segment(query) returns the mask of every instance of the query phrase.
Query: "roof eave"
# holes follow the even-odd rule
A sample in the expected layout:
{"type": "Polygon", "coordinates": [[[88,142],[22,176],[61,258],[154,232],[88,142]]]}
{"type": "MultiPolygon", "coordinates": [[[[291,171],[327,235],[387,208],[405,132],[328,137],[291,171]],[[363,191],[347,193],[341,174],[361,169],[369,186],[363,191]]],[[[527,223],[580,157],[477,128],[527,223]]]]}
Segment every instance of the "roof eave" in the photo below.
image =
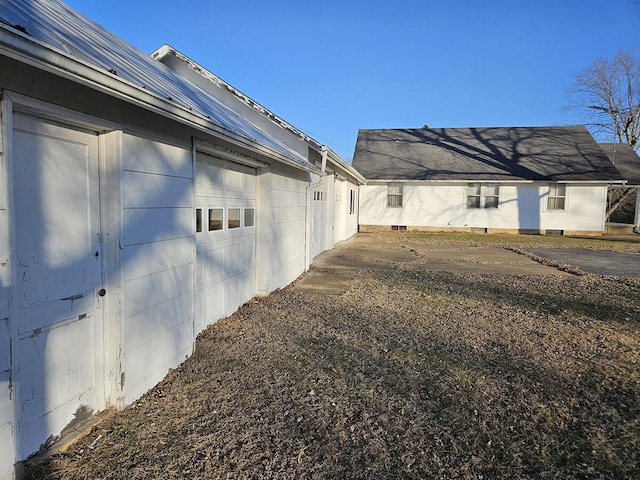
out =
{"type": "Polygon", "coordinates": [[[206,133],[224,137],[228,141],[252,151],[306,171],[317,172],[318,168],[301,158],[307,165],[287,157],[267,147],[228,130],[206,118],[114,75],[80,59],[69,56],[44,43],[4,26],[0,24],[0,54],[39,69],[56,75],[153,112],[206,133]]]}
{"type": "Polygon", "coordinates": [[[476,178],[446,179],[401,179],[397,178],[367,178],[367,183],[378,182],[420,183],[480,183],[484,182],[488,183],[511,184],[515,183],[522,184],[545,183],[587,184],[597,184],[601,185],[606,184],[625,184],[626,180],[613,179],[585,180],[543,179],[538,180],[518,179],[480,179],[476,178]]]}
{"type": "Polygon", "coordinates": [[[353,166],[349,164],[345,161],[336,153],[329,147],[325,147],[327,148],[328,156],[329,160],[335,165],[341,169],[346,173],[350,175],[360,184],[366,184],[366,178],[357,170],[353,166]]]}

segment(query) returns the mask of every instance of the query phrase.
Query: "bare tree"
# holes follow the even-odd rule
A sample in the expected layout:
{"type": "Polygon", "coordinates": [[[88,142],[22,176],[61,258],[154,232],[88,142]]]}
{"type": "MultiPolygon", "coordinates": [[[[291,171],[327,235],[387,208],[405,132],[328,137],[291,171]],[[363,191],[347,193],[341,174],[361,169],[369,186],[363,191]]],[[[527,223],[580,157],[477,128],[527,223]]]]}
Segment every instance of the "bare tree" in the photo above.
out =
{"type": "Polygon", "coordinates": [[[610,142],[613,137],[619,142],[628,144],[637,151],[640,146],[640,61],[633,52],[621,51],[611,60],[604,58],[597,58],[592,65],[578,74],[569,92],[569,104],[567,109],[576,112],[582,121],[589,129],[597,140],[610,142]]]}

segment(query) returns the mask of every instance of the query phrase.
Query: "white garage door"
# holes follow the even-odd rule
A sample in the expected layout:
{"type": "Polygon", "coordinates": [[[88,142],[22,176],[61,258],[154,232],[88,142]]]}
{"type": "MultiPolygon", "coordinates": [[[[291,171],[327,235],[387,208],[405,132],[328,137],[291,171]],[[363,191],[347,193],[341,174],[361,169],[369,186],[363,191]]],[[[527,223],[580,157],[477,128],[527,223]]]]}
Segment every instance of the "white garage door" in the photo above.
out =
{"type": "Polygon", "coordinates": [[[255,295],[256,206],[256,169],[202,153],[198,153],[196,160],[196,241],[197,245],[196,312],[196,326],[200,330],[216,320],[231,314],[240,306],[255,295]]]}
{"type": "Polygon", "coordinates": [[[86,132],[50,121],[23,115],[15,115],[13,138],[14,153],[12,162],[13,182],[12,189],[15,232],[15,288],[12,294],[13,309],[19,334],[16,371],[20,408],[20,453],[23,457],[35,451],[51,435],[58,435],[66,425],[80,419],[94,409],[101,408],[102,316],[98,292],[101,287],[100,217],[98,171],[98,138],[96,133],[86,132]]]}

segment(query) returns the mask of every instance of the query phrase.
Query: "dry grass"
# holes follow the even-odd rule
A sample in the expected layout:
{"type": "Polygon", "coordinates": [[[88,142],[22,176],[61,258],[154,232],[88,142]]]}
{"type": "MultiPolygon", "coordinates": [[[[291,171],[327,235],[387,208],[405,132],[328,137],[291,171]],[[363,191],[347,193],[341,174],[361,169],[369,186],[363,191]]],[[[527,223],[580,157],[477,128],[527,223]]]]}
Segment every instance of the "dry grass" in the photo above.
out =
{"type": "MultiPolygon", "coordinates": [[[[538,277],[415,271],[399,268],[392,271],[360,271],[348,293],[338,296],[319,296],[294,292],[288,288],[248,303],[235,314],[211,327],[199,337],[195,354],[161,384],[123,412],[108,412],[89,436],[43,465],[27,467],[27,478],[39,479],[328,478],[543,478],[640,478],[640,281],[592,276],[538,277]],[[93,450],[85,447],[101,435],[93,450]]],[[[407,237],[380,236],[381,241],[405,241],[407,237]]],[[[440,241],[479,241],[474,239],[440,237],[440,241]]],[[[411,241],[438,241],[425,236],[411,241]]]]}

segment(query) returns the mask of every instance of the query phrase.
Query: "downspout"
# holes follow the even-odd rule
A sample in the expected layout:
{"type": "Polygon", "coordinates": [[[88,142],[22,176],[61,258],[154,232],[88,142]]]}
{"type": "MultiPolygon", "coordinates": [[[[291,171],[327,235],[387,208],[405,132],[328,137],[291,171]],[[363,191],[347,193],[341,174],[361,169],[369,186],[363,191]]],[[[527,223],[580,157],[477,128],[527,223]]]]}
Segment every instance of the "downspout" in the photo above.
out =
{"type": "Polygon", "coordinates": [[[640,234],[640,186],[639,186],[637,187],[636,188],[636,195],[635,216],[635,233],[640,234]]]}
{"type": "MultiPolygon", "coordinates": [[[[327,146],[321,146],[321,159],[322,157],[321,171],[323,175],[318,175],[318,180],[314,182],[310,182],[305,191],[305,250],[304,271],[308,270],[311,263],[311,213],[312,205],[309,194],[311,190],[322,185],[323,177],[326,169],[327,151],[327,146]]],[[[312,177],[315,174],[310,172],[312,177]]]]}

